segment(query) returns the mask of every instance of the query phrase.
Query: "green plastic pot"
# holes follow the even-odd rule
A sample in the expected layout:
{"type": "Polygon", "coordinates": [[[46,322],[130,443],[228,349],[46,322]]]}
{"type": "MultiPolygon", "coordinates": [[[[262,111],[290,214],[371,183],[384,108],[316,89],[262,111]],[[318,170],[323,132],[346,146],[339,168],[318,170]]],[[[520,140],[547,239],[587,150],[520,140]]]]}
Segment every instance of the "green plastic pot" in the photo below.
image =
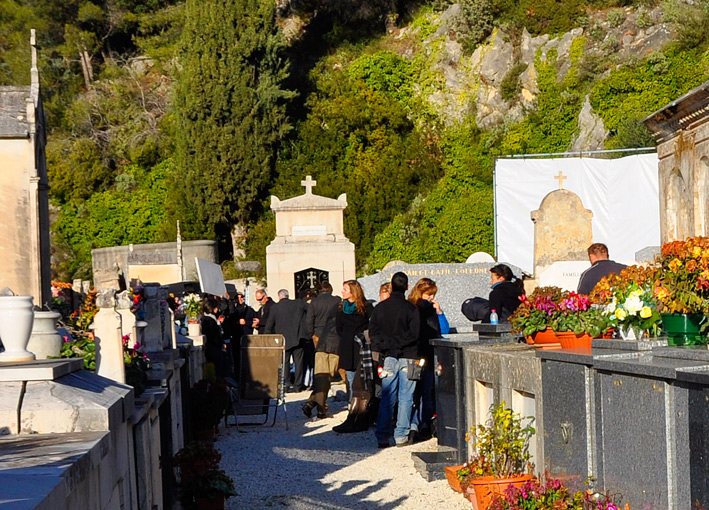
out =
{"type": "Polygon", "coordinates": [[[662,314],[662,327],[668,337],[668,344],[676,346],[689,345],[705,345],[707,342],[707,334],[700,331],[702,326],[707,319],[706,316],[699,314],[662,314]]]}

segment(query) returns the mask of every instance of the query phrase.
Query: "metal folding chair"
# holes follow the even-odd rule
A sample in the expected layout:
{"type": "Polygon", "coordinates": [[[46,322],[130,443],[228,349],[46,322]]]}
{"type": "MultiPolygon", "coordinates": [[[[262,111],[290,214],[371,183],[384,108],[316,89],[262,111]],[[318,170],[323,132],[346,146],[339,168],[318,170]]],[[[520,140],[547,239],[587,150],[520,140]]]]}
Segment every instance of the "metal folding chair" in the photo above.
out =
{"type": "Polygon", "coordinates": [[[248,423],[248,425],[264,425],[268,421],[270,409],[274,408],[273,419],[271,426],[275,425],[278,409],[282,405],[287,431],[288,422],[285,398],[284,378],[285,362],[285,341],[282,335],[263,334],[265,335],[246,335],[241,338],[240,345],[241,360],[237,383],[228,380],[231,399],[231,412],[226,414],[233,414],[236,427],[239,427],[238,416],[266,415],[262,423],[248,423]]]}

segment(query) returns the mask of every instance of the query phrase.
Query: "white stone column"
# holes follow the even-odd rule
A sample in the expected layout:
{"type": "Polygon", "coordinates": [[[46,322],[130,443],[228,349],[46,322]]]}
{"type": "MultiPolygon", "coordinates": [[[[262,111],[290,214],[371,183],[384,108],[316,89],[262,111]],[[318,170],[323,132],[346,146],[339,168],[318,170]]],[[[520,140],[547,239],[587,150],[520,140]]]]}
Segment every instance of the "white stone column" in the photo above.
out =
{"type": "Polygon", "coordinates": [[[96,370],[97,374],[125,384],[125,373],[123,355],[121,316],[116,310],[115,289],[110,289],[98,294],[96,302],[99,310],[94,318],[93,327],[96,345],[96,370]]]}

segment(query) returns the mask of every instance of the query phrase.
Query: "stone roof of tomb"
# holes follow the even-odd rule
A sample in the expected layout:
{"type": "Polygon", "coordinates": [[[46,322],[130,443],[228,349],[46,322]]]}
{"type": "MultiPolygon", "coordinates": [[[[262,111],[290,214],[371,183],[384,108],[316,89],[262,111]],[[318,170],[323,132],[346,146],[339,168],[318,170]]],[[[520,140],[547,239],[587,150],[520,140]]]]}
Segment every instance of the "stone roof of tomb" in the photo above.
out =
{"type": "Polygon", "coordinates": [[[679,131],[688,129],[697,124],[706,121],[709,117],[709,80],[703,84],[650,115],[643,122],[660,142],[673,137],[679,131]]]}
{"type": "Polygon", "coordinates": [[[30,130],[27,118],[27,99],[31,97],[31,90],[29,86],[2,86],[0,89],[0,138],[24,138],[28,136],[30,130]]]}

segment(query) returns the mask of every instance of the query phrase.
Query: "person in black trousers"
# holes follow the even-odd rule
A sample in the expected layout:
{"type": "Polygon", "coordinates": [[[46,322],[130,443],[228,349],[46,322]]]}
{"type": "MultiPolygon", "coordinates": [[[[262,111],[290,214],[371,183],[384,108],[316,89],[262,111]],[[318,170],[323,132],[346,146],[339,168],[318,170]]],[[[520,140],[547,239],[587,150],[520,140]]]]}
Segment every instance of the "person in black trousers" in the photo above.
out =
{"type": "MultiPolygon", "coordinates": [[[[295,372],[293,384],[291,391],[299,392],[305,390],[305,365],[304,361],[307,339],[307,334],[305,328],[305,301],[298,299],[289,299],[289,293],[287,289],[280,289],[278,293],[279,301],[270,308],[264,334],[281,334],[285,337],[286,357],[287,363],[292,356],[295,367],[295,372]]],[[[284,369],[284,384],[288,387],[288,376],[290,371],[287,365],[284,369]]]]}

